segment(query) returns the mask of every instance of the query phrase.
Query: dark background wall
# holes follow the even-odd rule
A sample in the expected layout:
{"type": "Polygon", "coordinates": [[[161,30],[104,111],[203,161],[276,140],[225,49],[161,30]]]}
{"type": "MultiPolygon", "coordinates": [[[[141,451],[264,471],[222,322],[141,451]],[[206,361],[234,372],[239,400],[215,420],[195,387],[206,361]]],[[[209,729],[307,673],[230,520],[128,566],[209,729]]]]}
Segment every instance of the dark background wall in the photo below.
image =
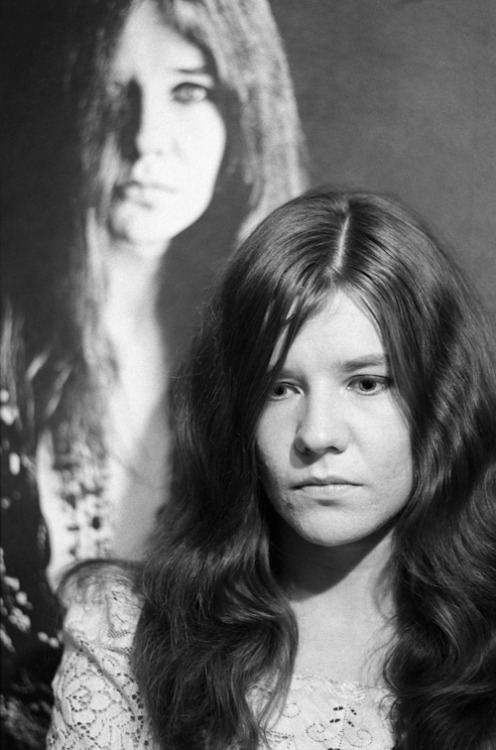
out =
{"type": "Polygon", "coordinates": [[[377,189],[400,197],[425,217],[449,245],[478,288],[496,323],[496,1],[486,0],[270,0],[286,44],[312,163],[312,182],[377,189]]]}

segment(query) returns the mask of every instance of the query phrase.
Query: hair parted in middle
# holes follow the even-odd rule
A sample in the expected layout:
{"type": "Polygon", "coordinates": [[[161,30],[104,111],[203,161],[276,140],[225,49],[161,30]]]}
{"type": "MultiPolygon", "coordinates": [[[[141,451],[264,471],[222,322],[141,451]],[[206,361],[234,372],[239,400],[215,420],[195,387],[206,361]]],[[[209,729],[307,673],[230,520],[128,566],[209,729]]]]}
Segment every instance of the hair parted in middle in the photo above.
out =
{"type": "Polygon", "coordinates": [[[474,295],[457,268],[423,223],[394,200],[366,193],[318,189],[277,208],[253,233],[233,258],[206,314],[186,367],[173,385],[173,407],[177,432],[176,479],[171,506],[152,543],[152,552],[141,579],[145,603],[135,643],[134,659],[139,683],[164,747],[186,747],[201,736],[199,747],[218,747],[236,741],[246,748],[256,748],[266,718],[287,690],[296,653],[297,629],[278,574],[277,519],[262,489],[255,437],[258,421],[291,344],[306,321],[322,309],[336,289],[350,295],[376,325],[389,361],[391,378],[411,431],[414,475],[413,493],[395,526],[390,576],[397,611],[395,640],[386,663],[385,676],[395,695],[394,726],[402,750],[419,750],[436,737],[438,750],[463,750],[477,725],[481,740],[473,750],[485,750],[485,717],[492,692],[480,654],[494,654],[495,610],[493,596],[495,562],[490,541],[496,493],[496,369],[489,331],[474,295]],[[267,678],[273,687],[261,714],[255,717],[246,699],[252,685],[267,678]]]}

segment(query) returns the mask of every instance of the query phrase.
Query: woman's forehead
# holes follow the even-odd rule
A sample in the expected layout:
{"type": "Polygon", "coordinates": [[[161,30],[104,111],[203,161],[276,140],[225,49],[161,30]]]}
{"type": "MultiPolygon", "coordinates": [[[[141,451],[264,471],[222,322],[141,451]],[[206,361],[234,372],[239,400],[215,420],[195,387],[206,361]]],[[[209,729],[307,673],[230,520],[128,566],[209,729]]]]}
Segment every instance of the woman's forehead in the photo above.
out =
{"type": "Polygon", "coordinates": [[[181,70],[206,72],[207,63],[204,53],[196,43],[189,38],[173,23],[165,17],[151,0],[146,0],[130,12],[118,40],[112,63],[112,69],[116,72],[125,73],[128,68],[133,65],[143,67],[144,63],[144,58],[149,57],[158,69],[163,64],[170,64],[176,62],[181,70]]]}
{"type": "MultiPolygon", "coordinates": [[[[334,361],[357,361],[364,357],[384,364],[386,359],[381,335],[375,322],[367,310],[361,305],[357,304],[355,298],[341,289],[330,292],[318,308],[303,322],[286,354],[285,360],[298,359],[303,363],[311,357],[322,356],[334,361]]],[[[285,337],[283,333],[278,340],[271,359],[271,366],[275,365],[281,355],[285,337]]]]}

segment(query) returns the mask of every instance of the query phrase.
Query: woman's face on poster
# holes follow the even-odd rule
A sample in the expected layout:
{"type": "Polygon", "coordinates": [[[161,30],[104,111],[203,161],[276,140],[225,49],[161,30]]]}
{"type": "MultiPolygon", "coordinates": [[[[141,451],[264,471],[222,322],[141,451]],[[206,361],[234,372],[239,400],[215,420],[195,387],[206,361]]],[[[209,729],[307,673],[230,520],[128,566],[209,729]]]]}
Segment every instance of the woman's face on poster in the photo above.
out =
{"type": "Polygon", "coordinates": [[[164,23],[159,11],[151,0],[145,0],[129,16],[118,44],[111,68],[110,83],[113,96],[124,97],[132,132],[127,134],[127,153],[123,154],[127,167],[114,189],[108,222],[111,235],[117,240],[133,246],[140,252],[149,255],[162,253],[172,239],[195,222],[210,204],[226,146],[226,124],[216,103],[217,81],[202,51],[164,23]]]}

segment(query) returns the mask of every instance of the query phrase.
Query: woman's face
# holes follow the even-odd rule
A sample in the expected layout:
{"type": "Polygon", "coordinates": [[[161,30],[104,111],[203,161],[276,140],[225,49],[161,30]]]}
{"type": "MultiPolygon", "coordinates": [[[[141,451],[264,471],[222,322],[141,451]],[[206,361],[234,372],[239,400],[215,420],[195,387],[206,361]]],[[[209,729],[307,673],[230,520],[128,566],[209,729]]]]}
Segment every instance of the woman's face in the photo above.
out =
{"type": "Polygon", "coordinates": [[[118,44],[111,68],[111,96],[124,97],[133,128],[126,138],[131,140],[123,157],[130,164],[114,191],[108,222],[113,237],[137,248],[140,253],[151,254],[163,252],[171,239],[194,223],[203,213],[210,203],[226,144],[226,126],[216,103],[217,83],[201,50],[164,24],[159,11],[151,0],[144,0],[129,16],[118,44]]]}
{"type": "Polygon", "coordinates": [[[409,429],[392,382],[384,349],[376,328],[367,315],[345,293],[338,291],[324,308],[304,325],[291,346],[279,378],[261,416],[257,429],[257,447],[262,462],[264,487],[271,502],[282,520],[300,537],[312,544],[331,547],[353,544],[373,535],[390,522],[405,505],[412,489],[412,459],[409,429]]]}

